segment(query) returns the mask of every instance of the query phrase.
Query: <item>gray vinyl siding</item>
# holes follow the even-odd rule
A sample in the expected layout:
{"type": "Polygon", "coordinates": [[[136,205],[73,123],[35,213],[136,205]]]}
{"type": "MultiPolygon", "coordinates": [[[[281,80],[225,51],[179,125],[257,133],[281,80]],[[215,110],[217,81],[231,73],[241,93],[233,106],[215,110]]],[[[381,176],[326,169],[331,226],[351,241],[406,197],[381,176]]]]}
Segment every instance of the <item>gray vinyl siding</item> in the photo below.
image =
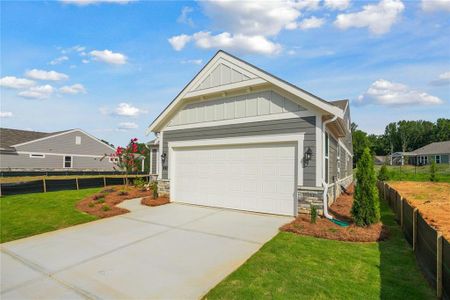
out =
{"type": "Polygon", "coordinates": [[[195,90],[200,90],[214,87],[238,82],[243,81],[251,79],[242,73],[223,64],[219,64],[211,73],[211,74],[207,76],[195,90]]]}
{"type": "Polygon", "coordinates": [[[333,183],[335,178],[337,179],[337,150],[338,144],[336,140],[330,135],[329,136],[329,179],[328,183],[333,183]]]}
{"type": "MultiPolygon", "coordinates": [[[[0,169],[25,169],[29,170],[34,169],[64,169],[63,161],[65,156],[59,155],[47,155],[43,158],[31,158],[29,154],[5,153],[0,153],[0,169]]],[[[109,171],[113,170],[113,163],[109,162],[108,158],[103,159],[91,157],[85,157],[73,156],[72,164],[72,168],[67,168],[67,170],[102,170],[109,171]]]]}
{"type": "Polygon", "coordinates": [[[21,146],[15,147],[17,151],[22,151],[44,153],[73,154],[90,155],[101,155],[114,153],[114,151],[101,141],[92,138],[79,131],[73,132],[30,143],[21,146]],[[81,144],[77,145],[75,142],[76,136],[81,136],[81,144]]]}
{"type": "Polygon", "coordinates": [[[344,117],[344,121],[346,125],[346,133],[345,137],[343,137],[342,136],[341,141],[345,146],[351,154],[353,154],[352,135],[350,129],[347,127],[349,123],[351,127],[350,108],[351,107],[348,107],[345,113],[344,117]]]}
{"type": "Polygon", "coordinates": [[[162,171],[162,178],[167,180],[168,168],[170,161],[168,150],[168,142],[218,138],[248,136],[295,133],[305,133],[304,142],[304,152],[310,147],[313,153],[312,158],[308,165],[304,167],[304,186],[315,186],[315,180],[316,158],[314,154],[316,145],[315,130],[315,117],[305,117],[300,118],[277,120],[256,122],[201,128],[167,131],[163,132],[163,152],[167,154],[167,159],[162,171]]]}

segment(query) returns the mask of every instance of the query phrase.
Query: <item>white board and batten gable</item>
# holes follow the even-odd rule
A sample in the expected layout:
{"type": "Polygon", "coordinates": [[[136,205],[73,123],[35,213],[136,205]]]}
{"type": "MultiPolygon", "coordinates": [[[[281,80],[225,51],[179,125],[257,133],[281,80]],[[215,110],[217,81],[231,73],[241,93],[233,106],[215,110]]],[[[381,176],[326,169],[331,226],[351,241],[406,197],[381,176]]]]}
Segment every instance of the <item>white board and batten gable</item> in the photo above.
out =
{"type": "Polygon", "coordinates": [[[344,115],[343,110],[307,92],[268,73],[223,51],[218,51],[215,55],[154,121],[148,128],[148,132],[159,132],[172,127],[193,123],[221,121],[240,118],[249,118],[248,123],[260,119],[250,119],[267,114],[267,119],[276,118],[278,113],[298,113],[298,116],[305,116],[307,111],[316,115],[335,115],[342,119],[344,115]],[[200,103],[211,102],[207,104],[200,103]]]}

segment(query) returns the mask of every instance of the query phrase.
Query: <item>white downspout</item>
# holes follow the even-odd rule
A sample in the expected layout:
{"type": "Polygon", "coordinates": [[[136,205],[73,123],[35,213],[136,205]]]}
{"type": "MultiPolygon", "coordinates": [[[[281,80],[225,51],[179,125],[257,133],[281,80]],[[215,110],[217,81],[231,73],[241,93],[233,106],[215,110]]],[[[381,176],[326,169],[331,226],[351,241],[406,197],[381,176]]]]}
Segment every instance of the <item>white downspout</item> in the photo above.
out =
{"type": "MultiPolygon", "coordinates": [[[[324,216],[328,219],[333,219],[333,218],[328,212],[328,205],[327,196],[328,188],[328,184],[325,180],[324,175],[325,177],[325,164],[323,160],[322,165],[323,165],[322,170],[322,185],[324,189],[323,194],[323,208],[324,216]]],[[[333,118],[326,121],[322,123],[322,148],[324,152],[325,150],[325,135],[326,125],[336,120],[338,116],[333,116],[333,118]]]]}

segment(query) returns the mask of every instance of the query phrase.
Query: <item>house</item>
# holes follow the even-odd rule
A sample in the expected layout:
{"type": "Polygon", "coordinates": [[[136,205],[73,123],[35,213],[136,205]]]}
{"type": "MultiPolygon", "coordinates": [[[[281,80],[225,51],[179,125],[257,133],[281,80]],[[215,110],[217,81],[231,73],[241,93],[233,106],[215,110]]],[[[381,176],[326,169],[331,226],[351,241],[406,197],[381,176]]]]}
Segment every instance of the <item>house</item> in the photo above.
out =
{"type": "Polygon", "coordinates": [[[434,161],[438,164],[444,164],[442,163],[448,164],[450,161],[449,159],[450,155],[450,141],[446,141],[442,142],[437,142],[431,143],[427,145],[412,151],[411,155],[410,163],[414,165],[424,165],[431,164],[432,161],[434,161]]]}
{"type": "Polygon", "coordinates": [[[114,161],[108,157],[103,157],[115,152],[114,148],[80,129],[75,129],[49,133],[5,128],[0,128],[0,170],[5,171],[9,170],[14,171],[49,170],[56,171],[60,170],[109,171],[113,171],[114,161]]]}
{"type": "Polygon", "coordinates": [[[312,203],[327,214],[327,207],[341,191],[341,186],[348,186],[352,181],[352,147],[349,100],[342,100],[329,102],[223,51],[218,51],[213,57],[149,126],[148,133],[153,132],[157,138],[152,144],[158,148],[152,154],[154,170],[157,174],[159,191],[170,195],[171,201],[259,212],[293,216],[309,210],[312,203]]]}

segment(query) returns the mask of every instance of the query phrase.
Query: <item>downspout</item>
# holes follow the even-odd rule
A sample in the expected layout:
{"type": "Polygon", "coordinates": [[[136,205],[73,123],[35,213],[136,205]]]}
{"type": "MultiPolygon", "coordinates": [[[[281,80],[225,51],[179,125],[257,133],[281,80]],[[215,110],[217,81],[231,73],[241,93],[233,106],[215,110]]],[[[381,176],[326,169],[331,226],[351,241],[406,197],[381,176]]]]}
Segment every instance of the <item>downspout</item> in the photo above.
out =
{"type": "MultiPolygon", "coordinates": [[[[328,212],[328,205],[327,196],[328,188],[328,184],[325,180],[324,175],[325,177],[325,169],[324,158],[323,156],[322,169],[322,185],[324,189],[323,194],[323,208],[324,216],[328,219],[332,220],[334,219],[328,212]]],[[[325,135],[326,125],[336,120],[338,116],[334,115],[332,119],[326,120],[326,121],[322,123],[322,148],[324,152],[325,150],[325,135]]]]}

